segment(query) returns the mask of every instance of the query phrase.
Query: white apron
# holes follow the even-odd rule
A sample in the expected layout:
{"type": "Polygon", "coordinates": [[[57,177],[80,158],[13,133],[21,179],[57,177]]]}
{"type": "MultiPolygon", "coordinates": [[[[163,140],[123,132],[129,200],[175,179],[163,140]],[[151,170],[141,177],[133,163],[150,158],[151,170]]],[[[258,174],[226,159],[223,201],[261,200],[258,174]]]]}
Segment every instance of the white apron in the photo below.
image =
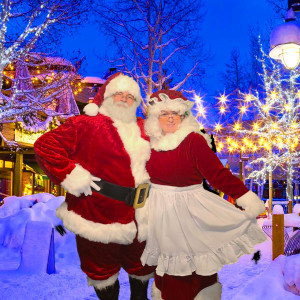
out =
{"type": "Polygon", "coordinates": [[[149,211],[147,244],[141,258],[142,264],[157,265],[156,272],[160,277],[165,274],[180,276],[186,276],[195,272],[200,275],[206,276],[216,273],[226,264],[231,264],[237,262],[240,256],[254,252],[254,245],[264,242],[267,238],[255,219],[248,219],[245,213],[217,195],[205,190],[202,184],[185,187],[179,187],[151,184],[150,192],[147,205],[149,211]]]}

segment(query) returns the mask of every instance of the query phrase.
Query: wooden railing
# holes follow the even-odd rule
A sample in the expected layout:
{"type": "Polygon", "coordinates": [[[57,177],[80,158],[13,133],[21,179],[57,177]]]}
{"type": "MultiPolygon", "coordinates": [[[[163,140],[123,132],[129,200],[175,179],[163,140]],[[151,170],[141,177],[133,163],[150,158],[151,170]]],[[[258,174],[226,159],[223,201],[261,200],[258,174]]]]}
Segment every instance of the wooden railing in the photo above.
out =
{"type": "MultiPolygon", "coordinates": [[[[291,244],[296,245],[299,249],[295,249],[300,251],[299,245],[300,245],[300,233],[296,233],[298,235],[291,238],[290,239],[285,228],[285,224],[284,219],[284,214],[273,214],[272,217],[272,236],[271,234],[272,242],[272,257],[273,261],[276,258],[280,255],[284,255],[284,254],[288,255],[290,254],[286,252],[293,252],[293,249],[287,249],[291,247],[291,244]],[[295,237],[298,239],[296,240],[295,241],[295,237]]],[[[300,228],[293,227],[293,231],[295,231],[300,228]]],[[[300,218],[300,214],[299,212],[299,216],[300,218]]],[[[266,230],[265,231],[267,234],[266,230]]]]}

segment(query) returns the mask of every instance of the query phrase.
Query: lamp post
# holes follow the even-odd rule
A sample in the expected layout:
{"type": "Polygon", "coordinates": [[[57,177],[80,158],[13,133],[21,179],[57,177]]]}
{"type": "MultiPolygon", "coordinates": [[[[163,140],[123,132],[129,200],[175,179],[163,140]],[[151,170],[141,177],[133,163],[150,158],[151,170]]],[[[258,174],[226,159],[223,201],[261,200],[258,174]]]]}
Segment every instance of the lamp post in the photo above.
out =
{"type": "Polygon", "coordinates": [[[293,8],[291,7],[286,14],[285,23],[279,25],[274,28],[271,34],[270,41],[270,49],[269,56],[274,59],[282,62],[287,69],[295,69],[298,65],[300,61],[300,22],[296,21],[296,17],[293,8]]]}

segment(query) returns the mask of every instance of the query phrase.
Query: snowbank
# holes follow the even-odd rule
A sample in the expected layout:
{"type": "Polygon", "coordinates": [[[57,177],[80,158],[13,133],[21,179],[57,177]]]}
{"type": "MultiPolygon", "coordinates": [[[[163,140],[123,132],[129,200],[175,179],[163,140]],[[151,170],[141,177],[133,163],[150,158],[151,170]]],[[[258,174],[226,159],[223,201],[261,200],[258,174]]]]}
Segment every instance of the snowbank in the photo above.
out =
{"type": "Polygon", "coordinates": [[[300,254],[292,256],[288,256],[288,257],[281,255],[274,260],[265,271],[251,280],[246,287],[245,287],[231,300],[259,300],[263,299],[274,300],[299,300],[300,290],[300,254]]]}
{"type": "Polygon", "coordinates": [[[4,205],[0,207],[0,246],[12,248],[21,248],[23,241],[25,232],[25,228],[28,221],[45,221],[50,223],[53,227],[58,224],[62,224],[61,220],[56,217],[56,209],[64,200],[63,196],[58,197],[45,193],[44,193],[21,197],[12,196],[4,199],[4,205]]]}

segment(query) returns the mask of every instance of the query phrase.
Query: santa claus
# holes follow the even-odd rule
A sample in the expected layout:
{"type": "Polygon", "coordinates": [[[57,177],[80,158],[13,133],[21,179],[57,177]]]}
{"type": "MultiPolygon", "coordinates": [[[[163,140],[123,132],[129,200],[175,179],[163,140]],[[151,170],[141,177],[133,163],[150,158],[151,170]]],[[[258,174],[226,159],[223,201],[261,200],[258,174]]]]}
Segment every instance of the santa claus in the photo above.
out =
{"type": "Polygon", "coordinates": [[[137,192],[144,191],[140,195],[146,194],[144,189],[140,189],[140,185],[148,181],[149,177],[144,165],[150,156],[150,149],[149,142],[143,138],[142,119],[136,117],[136,110],[142,100],[139,86],[133,79],[121,73],[116,73],[108,79],[101,88],[93,101],[84,108],[85,115],[70,118],[56,129],[46,133],[37,140],[34,146],[37,160],[40,166],[55,184],[60,184],[67,192],[66,200],[57,210],[57,216],[62,220],[65,227],[76,234],[76,241],[82,269],[87,275],[88,284],[94,287],[98,297],[103,300],[110,299],[118,299],[119,289],[118,275],[121,267],[129,274],[132,300],[147,300],[147,291],[148,281],[153,275],[154,267],[142,266],[140,257],[144,249],[146,236],[144,208],[133,208],[133,200],[140,202],[145,196],[139,196],[137,192]]]}

